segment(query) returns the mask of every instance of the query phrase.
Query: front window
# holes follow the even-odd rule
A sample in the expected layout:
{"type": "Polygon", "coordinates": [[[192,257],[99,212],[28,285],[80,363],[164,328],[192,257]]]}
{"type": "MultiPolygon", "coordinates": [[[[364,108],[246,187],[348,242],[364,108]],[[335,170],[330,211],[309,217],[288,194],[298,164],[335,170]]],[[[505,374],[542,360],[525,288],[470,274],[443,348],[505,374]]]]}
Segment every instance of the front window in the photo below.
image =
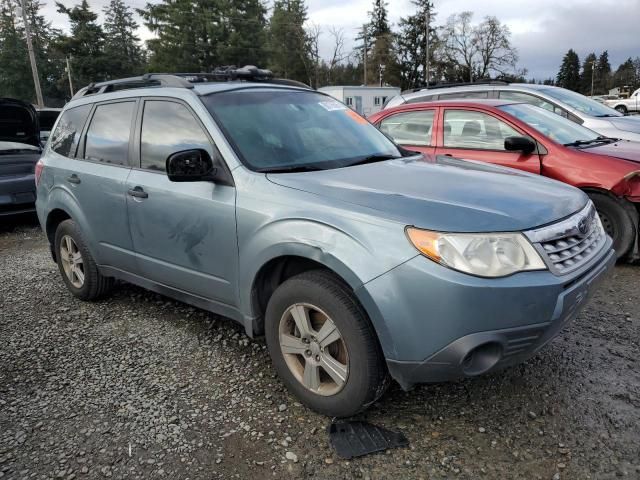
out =
{"type": "Polygon", "coordinates": [[[448,148],[456,148],[478,150],[486,150],[505,151],[504,142],[507,137],[522,135],[520,133],[502,121],[488,114],[476,111],[464,110],[446,110],[444,117],[444,146],[448,148]]]}
{"type": "Polygon", "coordinates": [[[587,115],[597,117],[616,117],[623,115],[611,108],[575,92],[566,89],[558,88],[548,88],[540,90],[540,92],[568,105],[577,110],[587,115]]]}
{"type": "Polygon", "coordinates": [[[363,117],[332,98],[315,92],[308,91],[245,89],[208,95],[201,99],[222,128],[243,161],[251,169],[257,171],[289,171],[337,168],[365,162],[381,160],[403,156],[398,148],[363,117]]]}
{"type": "Polygon", "coordinates": [[[597,133],[573,122],[537,106],[526,104],[511,104],[498,107],[517,118],[551,139],[562,144],[569,144],[581,141],[587,142],[596,140],[599,136],[597,133]]]}

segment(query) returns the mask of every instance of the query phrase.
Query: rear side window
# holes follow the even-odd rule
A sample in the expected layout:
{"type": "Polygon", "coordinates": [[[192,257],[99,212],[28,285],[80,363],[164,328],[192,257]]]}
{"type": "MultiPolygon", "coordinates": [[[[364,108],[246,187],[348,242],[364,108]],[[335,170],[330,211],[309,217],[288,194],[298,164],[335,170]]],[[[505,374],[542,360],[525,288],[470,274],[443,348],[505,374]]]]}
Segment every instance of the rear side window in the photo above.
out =
{"type": "Polygon", "coordinates": [[[132,101],[123,102],[98,105],[92,118],[87,133],[86,138],[84,159],[119,165],[128,165],[129,140],[131,135],[132,121],[136,103],[132,101]]]}
{"type": "Polygon", "coordinates": [[[416,103],[430,101],[436,99],[437,95],[425,95],[423,96],[422,96],[411,98],[406,102],[408,103],[416,103]]]}
{"type": "Polygon", "coordinates": [[[70,108],[63,112],[59,122],[50,140],[52,150],[61,155],[71,158],[75,158],[78,144],[82,130],[92,105],[84,105],[78,107],[70,108]]]}
{"type": "Polygon", "coordinates": [[[463,99],[467,98],[478,99],[488,99],[488,91],[468,91],[466,92],[457,92],[439,95],[439,100],[454,99],[463,99]]]}
{"type": "Polygon", "coordinates": [[[392,138],[397,144],[402,145],[427,146],[431,145],[432,131],[435,110],[425,110],[422,111],[399,113],[386,118],[381,121],[379,126],[380,130],[392,138]]]}
{"type": "Polygon", "coordinates": [[[166,171],[166,159],[172,154],[180,151],[192,149],[204,149],[213,157],[212,145],[202,128],[191,112],[184,105],[175,102],[150,100],[145,102],[141,133],[141,148],[140,152],[142,168],[157,171],[166,171]]]}

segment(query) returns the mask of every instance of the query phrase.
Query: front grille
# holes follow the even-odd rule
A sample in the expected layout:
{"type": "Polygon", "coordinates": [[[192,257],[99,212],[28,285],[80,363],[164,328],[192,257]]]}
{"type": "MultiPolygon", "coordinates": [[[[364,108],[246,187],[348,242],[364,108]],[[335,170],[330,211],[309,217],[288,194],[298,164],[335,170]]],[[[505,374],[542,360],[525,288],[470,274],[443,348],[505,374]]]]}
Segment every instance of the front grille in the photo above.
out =
{"type": "Polygon", "coordinates": [[[601,249],[606,241],[606,235],[603,228],[593,203],[589,203],[583,210],[563,221],[525,233],[543,258],[552,272],[558,275],[563,275],[574,271],[590,261],[601,249]]]}

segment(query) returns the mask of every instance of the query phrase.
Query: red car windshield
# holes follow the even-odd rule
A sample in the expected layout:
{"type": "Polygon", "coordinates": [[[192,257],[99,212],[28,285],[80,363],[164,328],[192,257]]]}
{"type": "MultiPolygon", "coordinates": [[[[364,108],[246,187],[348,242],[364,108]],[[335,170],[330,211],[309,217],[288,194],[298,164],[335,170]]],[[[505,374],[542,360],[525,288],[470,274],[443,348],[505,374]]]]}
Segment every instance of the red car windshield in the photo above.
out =
{"type": "Polygon", "coordinates": [[[500,106],[499,108],[517,118],[546,136],[559,143],[564,144],[573,144],[577,142],[588,142],[598,140],[599,134],[554,113],[540,107],[528,104],[509,104],[500,106]]]}

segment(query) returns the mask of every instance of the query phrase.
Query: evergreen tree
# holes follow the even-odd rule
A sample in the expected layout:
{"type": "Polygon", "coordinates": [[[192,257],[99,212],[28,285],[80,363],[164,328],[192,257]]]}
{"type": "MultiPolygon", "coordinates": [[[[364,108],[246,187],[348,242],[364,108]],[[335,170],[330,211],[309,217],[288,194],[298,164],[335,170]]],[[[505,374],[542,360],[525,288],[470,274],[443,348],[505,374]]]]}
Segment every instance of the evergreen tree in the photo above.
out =
{"type": "Polygon", "coordinates": [[[146,8],[137,10],[144,20],[145,26],[152,32],[156,34],[156,38],[146,41],[150,54],[149,69],[153,71],[165,71],[169,72],[182,71],[202,72],[210,71],[221,64],[221,53],[227,40],[227,32],[224,26],[226,1],[220,0],[202,0],[195,2],[188,0],[164,0],[156,4],[147,3],[146,8]]]}
{"type": "Polygon", "coordinates": [[[593,53],[588,54],[584,61],[582,66],[582,70],[580,82],[580,92],[586,95],[591,95],[592,75],[594,75],[593,79],[595,82],[595,74],[594,66],[597,60],[595,53],[591,52],[593,53]]]}
{"type": "Polygon", "coordinates": [[[310,40],[303,26],[307,18],[307,10],[304,0],[275,0],[272,15],[269,22],[269,35],[270,67],[277,75],[311,84],[313,70],[310,52],[310,40]]]}
{"type": "Polygon", "coordinates": [[[138,28],[138,23],[134,20],[132,10],[121,0],[111,0],[109,5],[104,8],[105,18],[103,26],[105,37],[104,54],[110,78],[119,78],[139,74],[144,71],[144,55],[139,43],[140,39],[135,33],[138,28]]]}
{"type": "Polygon", "coordinates": [[[613,76],[613,85],[618,87],[627,86],[633,88],[639,83],[636,75],[636,71],[633,60],[629,57],[625,62],[620,65],[616,71],[613,76]]]}
{"type": "Polygon", "coordinates": [[[574,91],[578,91],[580,86],[580,67],[579,58],[576,52],[571,48],[564,57],[559,71],[557,75],[556,84],[561,87],[569,89],[574,91]]]}
{"type": "Polygon", "coordinates": [[[221,50],[221,56],[225,64],[238,66],[253,65],[260,67],[266,67],[266,43],[267,39],[266,22],[266,9],[261,0],[228,0],[227,12],[228,18],[226,26],[228,40],[221,50]]]}
{"type": "Polygon", "coordinates": [[[594,93],[606,94],[609,90],[611,85],[611,66],[609,62],[608,55],[608,51],[606,50],[599,56],[596,68],[596,77],[595,88],[594,93]]]}
{"type": "MultiPolygon", "coordinates": [[[[431,22],[434,20],[433,5],[430,0],[411,0],[417,9],[414,14],[400,20],[397,38],[397,43],[401,77],[401,86],[403,90],[427,84],[425,76],[426,70],[426,20],[427,12],[430,12],[431,22]]],[[[434,60],[434,54],[438,39],[432,22],[429,29],[430,49],[430,79],[438,78],[438,68],[434,60]]]]}
{"type": "Polygon", "coordinates": [[[400,67],[397,60],[395,40],[388,22],[387,3],[383,0],[374,0],[373,10],[369,12],[370,20],[368,28],[371,45],[371,52],[368,60],[371,66],[370,71],[374,74],[369,77],[382,84],[387,83],[395,85],[400,84],[400,67]]]}
{"type": "Polygon", "coordinates": [[[64,4],[57,2],[58,11],[68,16],[70,25],[71,35],[62,36],[58,42],[58,48],[64,56],[69,56],[70,60],[74,87],[78,89],[90,83],[107,79],[109,76],[104,54],[104,32],[97,22],[97,14],[91,10],[87,0],[82,0],[81,4],[68,9],[64,4]]]}
{"type": "Polygon", "coordinates": [[[0,5],[0,66],[0,96],[16,98],[31,102],[35,102],[35,89],[29,63],[23,28],[18,24],[15,5],[12,0],[1,0],[0,5]]]}

